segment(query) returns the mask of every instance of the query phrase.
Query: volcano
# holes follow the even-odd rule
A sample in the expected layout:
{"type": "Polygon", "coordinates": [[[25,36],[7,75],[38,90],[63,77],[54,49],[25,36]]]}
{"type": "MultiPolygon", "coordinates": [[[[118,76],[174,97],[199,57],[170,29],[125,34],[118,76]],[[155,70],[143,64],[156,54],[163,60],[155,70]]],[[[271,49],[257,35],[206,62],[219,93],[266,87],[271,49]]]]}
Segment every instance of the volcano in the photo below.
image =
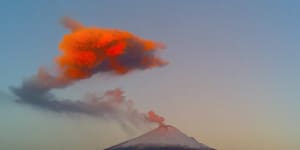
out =
{"type": "Polygon", "coordinates": [[[108,148],[104,149],[105,150],[216,150],[213,148],[211,148],[201,143],[200,143],[192,137],[187,136],[176,128],[172,126],[168,125],[160,125],[159,127],[153,130],[133,139],[124,142],[108,148]]]}

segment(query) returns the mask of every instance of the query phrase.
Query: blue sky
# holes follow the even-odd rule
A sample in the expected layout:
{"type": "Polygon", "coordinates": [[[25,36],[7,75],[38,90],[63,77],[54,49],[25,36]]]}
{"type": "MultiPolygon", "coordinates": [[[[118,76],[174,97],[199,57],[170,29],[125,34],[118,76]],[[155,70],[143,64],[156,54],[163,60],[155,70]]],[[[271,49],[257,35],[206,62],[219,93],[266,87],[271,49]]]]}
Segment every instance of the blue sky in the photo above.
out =
{"type": "MultiPolygon", "coordinates": [[[[40,66],[53,66],[53,59],[59,54],[58,45],[64,34],[69,32],[61,26],[59,21],[62,16],[70,16],[88,26],[96,26],[116,28],[130,31],[142,37],[151,39],[165,43],[167,47],[160,55],[171,63],[166,67],[134,73],[120,78],[94,78],[82,81],[67,89],[52,91],[60,97],[77,98],[88,92],[94,92],[103,93],[105,90],[120,87],[126,91],[126,96],[134,100],[137,106],[144,110],[153,109],[166,117],[167,122],[205,143],[222,150],[237,149],[251,150],[256,148],[277,150],[282,149],[300,149],[297,139],[300,138],[299,100],[300,80],[299,72],[300,45],[298,41],[300,37],[300,2],[296,1],[212,1],[208,0],[200,1],[196,0],[184,1],[174,0],[157,1],[133,1],[95,1],[67,1],[19,1],[0,1],[0,30],[2,35],[0,39],[2,48],[0,58],[1,78],[0,91],[6,95],[11,95],[7,87],[20,85],[22,80],[34,74],[40,66]]],[[[124,134],[115,123],[83,117],[72,117],[44,112],[20,105],[7,100],[7,96],[2,97],[0,103],[0,133],[0,149],[14,150],[22,148],[37,150],[43,147],[50,149],[98,149],[115,144],[133,136],[124,134]],[[62,132],[66,134],[57,135],[62,132]]]]}

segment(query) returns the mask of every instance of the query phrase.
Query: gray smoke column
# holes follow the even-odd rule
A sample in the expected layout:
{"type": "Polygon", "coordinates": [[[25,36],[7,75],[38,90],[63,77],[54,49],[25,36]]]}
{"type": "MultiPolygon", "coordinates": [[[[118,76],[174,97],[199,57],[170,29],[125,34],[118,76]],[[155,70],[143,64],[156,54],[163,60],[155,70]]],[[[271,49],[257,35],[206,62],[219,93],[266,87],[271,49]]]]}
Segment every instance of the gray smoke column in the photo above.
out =
{"type": "Polygon", "coordinates": [[[21,87],[17,88],[11,88],[14,94],[19,97],[18,102],[20,103],[29,105],[42,110],[55,112],[59,113],[74,114],[82,114],[101,119],[118,121],[123,127],[128,128],[132,126],[138,128],[142,127],[148,124],[150,120],[148,118],[147,114],[140,111],[134,107],[133,101],[127,100],[124,95],[124,91],[119,88],[114,89],[106,91],[103,96],[99,96],[95,94],[90,94],[79,100],[63,99],[59,99],[51,93],[47,89],[43,89],[34,84],[33,84],[32,80],[26,80],[21,87]]]}
{"type": "Polygon", "coordinates": [[[142,113],[134,107],[133,102],[126,99],[124,92],[120,89],[115,89],[106,91],[103,96],[99,96],[92,94],[80,100],[59,99],[50,91],[54,89],[62,89],[71,85],[80,80],[87,79],[94,75],[100,73],[109,76],[119,77],[137,70],[143,70],[152,68],[165,66],[167,62],[159,58],[156,53],[157,50],[163,48],[162,44],[149,40],[143,39],[127,31],[112,29],[108,29],[93,27],[86,27],[80,23],[70,18],[66,17],[62,20],[63,26],[72,31],[64,36],[59,46],[62,53],[55,60],[56,68],[58,68],[57,72],[51,74],[47,69],[42,68],[32,77],[24,80],[20,87],[10,87],[11,91],[18,97],[18,102],[45,110],[61,113],[75,113],[88,115],[105,119],[111,119],[119,121],[122,125],[131,124],[136,127],[147,122],[157,122],[159,116],[152,111],[149,113],[142,113]],[[151,117],[150,115],[157,115],[157,117],[151,117]]]}

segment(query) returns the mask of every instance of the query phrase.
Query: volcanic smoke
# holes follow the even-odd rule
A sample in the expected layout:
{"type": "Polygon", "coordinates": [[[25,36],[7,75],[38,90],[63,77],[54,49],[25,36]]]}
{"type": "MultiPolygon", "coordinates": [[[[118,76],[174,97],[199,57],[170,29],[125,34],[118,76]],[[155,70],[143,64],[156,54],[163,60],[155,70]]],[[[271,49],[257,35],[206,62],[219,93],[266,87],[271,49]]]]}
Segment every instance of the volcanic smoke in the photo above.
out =
{"type": "Polygon", "coordinates": [[[150,122],[154,122],[159,124],[163,124],[164,118],[151,111],[147,114],[141,112],[134,108],[133,102],[125,98],[124,93],[121,89],[107,90],[103,96],[98,96],[94,94],[87,95],[83,100],[59,99],[50,91],[54,89],[61,89],[67,87],[80,80],[89,78],[96,74],[104,74],[108,76],[122,76],[136,70],[143,70],[158,67],[162,67],[168,63],[157,56],[157,51],[164,48],[163,44],[150,40],[143,39],[127,31],[115,29],[92,27],[87,27],[76,21],[68,17],[63,17],[62,22],[63,26],[71,31],[65,35],[59,45],[61,53],[55,60],[55,65],[58,71],[50,73],[47,69],[43,68],[39,69],[36,75],[24,80],[20,87],[12,87],[11,90],[19,98],[18,102],[26,104],[45,110],[63,113],[79,113],[106,119],[113,119],[118,121],[123,125],[131,124],[136,127],[143,123],[150,122]]]}

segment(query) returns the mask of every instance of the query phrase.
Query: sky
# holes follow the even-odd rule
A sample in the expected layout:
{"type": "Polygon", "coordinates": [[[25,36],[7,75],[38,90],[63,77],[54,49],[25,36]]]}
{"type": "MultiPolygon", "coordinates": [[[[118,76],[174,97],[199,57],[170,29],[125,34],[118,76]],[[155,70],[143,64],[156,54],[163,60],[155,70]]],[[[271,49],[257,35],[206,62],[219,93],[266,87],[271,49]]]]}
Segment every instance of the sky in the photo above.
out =
{"type": "Polygon", "coordinates": [[[161,52],[161,57],[169,61],[168,66],[141,71],[117,78],[103,77],[96,76],[90,79],[83,80],[67,88],[51,91],[59,97],[64,98],[80,98],[86,93],[104,93],[107,89],[122,88],[125,92],[126,97],[132,99],[139,108],[146,111],[152,109],[165,117],[167,124],[171,124],[188,135],[194,137],[199,141],[220,150],[229,150],[236,149],[251,150],[255,149],[274,150],[288,149],[293,150],[300,149],[300,103],[299,99],[300,81],[300,41],[300,1],[240,1],[192,0],[187,1],[175,0],[169,0],[161,1],[157,0],[145,1],[131,0],[127,1],[107,0],[102,1],[92,0],[72,0],[16,1],[1,0],[0,5],[0,41],[1,45],[0,66],[1,71],[0,90],[0,150],[9,150],[25,149],[36,150],[50,150],[54,149],[77,150],[87,149],[91,150],[102,149],[134,137],[148,131],[129,134],[123,131],[117,122],[84,116],[70,115],[49,112],[16,103],[14,97],[8,88],[20,85],[23,80],[35,74],[39,66],[51,66],[55,57],[59,55],[58,45],[64,34],[69,32],[61,26],[59,20],[64,16],[72,17],[87,26],[96,26],[123,29],[145,38],[161,42],[166,45],[166,49],[161,52]]]}

